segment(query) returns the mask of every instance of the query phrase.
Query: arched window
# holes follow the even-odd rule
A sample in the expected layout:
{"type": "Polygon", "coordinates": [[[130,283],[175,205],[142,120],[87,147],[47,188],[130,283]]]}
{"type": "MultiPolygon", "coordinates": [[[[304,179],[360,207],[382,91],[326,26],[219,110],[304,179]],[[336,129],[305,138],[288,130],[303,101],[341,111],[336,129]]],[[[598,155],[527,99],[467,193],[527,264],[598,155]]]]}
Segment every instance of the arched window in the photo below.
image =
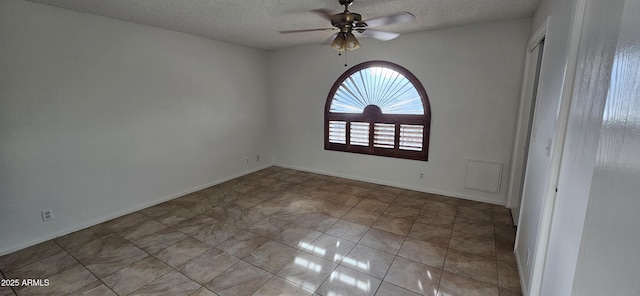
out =
{"type": "Polygon", "coordinates": [[[406,69],[393,63],[384,61],[369,61],[352,67],[339,77],[332,87],[327,99],[325,109],[325,150],[332,150],[427,161],[428,157],[429,133],[431,112],[427,95],[419,80],[406,69]]]}

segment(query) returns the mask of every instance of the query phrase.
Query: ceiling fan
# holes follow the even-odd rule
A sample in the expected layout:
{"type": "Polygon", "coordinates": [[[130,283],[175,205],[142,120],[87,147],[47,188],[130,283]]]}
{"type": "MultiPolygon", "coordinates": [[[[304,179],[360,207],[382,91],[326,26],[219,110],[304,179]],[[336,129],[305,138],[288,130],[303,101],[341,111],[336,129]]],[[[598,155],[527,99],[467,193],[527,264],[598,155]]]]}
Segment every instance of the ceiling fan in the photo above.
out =
{"type": "Polygon", "coordinates": [[[352,4],[354,0],[338,0],[340,5],[344,6],[344,12],[338,13],[329,9],[317,9],[312,11],[331,22],[333,28],[326,28],[280,31],[281,34],[308,32],[314,31],[339,30],[326,40],[325,43],[330,43],[332,47],[340,52],[355,50],[361,46],[353,33],[358,33],[364,36],[385,41],[393,39],[401,35],[397,33],[370,29],[373,27],[411,22],[415,19],[414,15],[408,12],[400,12],[393,14],[374,18],[363,21],[360,14],[348,11],[348,7],[352,4]]]}

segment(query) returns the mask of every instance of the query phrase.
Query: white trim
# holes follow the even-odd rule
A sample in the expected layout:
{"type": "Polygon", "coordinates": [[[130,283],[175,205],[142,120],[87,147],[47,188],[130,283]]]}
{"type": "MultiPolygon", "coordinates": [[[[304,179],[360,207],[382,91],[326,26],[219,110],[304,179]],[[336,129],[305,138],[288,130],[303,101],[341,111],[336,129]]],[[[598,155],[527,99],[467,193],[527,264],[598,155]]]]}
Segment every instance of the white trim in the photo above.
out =
{"type": "Polygon", "coordinates": [[[577,0],[571,26],[570,38],[561,99],[552,155],[550,174],[549,179],[552,186],[548,186],[543,207],[543,214],[536,248],[535,261],[533,266],[531,282],[530,295],[535,296],[540,295],[542,287],[543,275],[545,266],[554,210],[560,170],[563,150],[566,137],[566,131],[568,123],[577,63],[578,54],[583,26],[586,7],[586,0],[577,0]]]}
{"type": "Polygon", "coordinates": [[[402,184],[387,182],[375,179],[364,178],[356,176],[337,173],[324,171],[320,170],[316,170],[305,168],[276,163],[274,166],[302,171],[306,172],[315,173],[336,177],[344,178],[353,180],[360,181],[382,185],[396,187],[398,188],[428,193],[453,197],[468,200],[481,202],[488,203],[496,205],[504,206],[504,204],[488,199],[480,198],[473,196],[463,195],[449,192],[426,189],[425,188],[409,186],[402,184]]]}
{"type": "MultiPolygon", "coordinates": [[[[527,52],[525,58],[526,63],[524,69],[517,119],[516,132],[512,153],[512,158],[511,160],[512,168],[509,175],[509,181],[508,185],[506,206],[509,208],[516,206],[516,199],[521,203],[517,205],[519,210],[522,202],[521,198],[524,172],[522,165],[525,161],[523,149],[528,139],[528,130],[529,122],[534,118],[528,118],[532,107],[532,97],[526,93],[526,85],[529,79],[529,69],[538,65],[530,65],[531,51],[545,39],[548,34],[549,27],[551,20],[548,16],[541,25],[531,37],[527,43],[527,52]]],[[[519,221],[513,221],[518,225],[519,221]]]]}
{"type": "Polygon", "coordinates": [[[0,256],[1,256],[41,243],[62,236],[114,219],[155,205],[198,191],[251,173],[265,169],[273,165],[269,164],[246,171],[199,186],[168,196],[130,208],[92,220],[88,222],[73,226],[41,238],[6,249],[0,251],[0,256]]]}
{"type": "Polygon", "coordinates": [[[533,50],[541,41],[545,39],[548,34],[549,27],[550,21],[550,17],[549,15],[536,31],[532,35],[529,40],[527,44],[527,51],[529,52],[533,50]]]}

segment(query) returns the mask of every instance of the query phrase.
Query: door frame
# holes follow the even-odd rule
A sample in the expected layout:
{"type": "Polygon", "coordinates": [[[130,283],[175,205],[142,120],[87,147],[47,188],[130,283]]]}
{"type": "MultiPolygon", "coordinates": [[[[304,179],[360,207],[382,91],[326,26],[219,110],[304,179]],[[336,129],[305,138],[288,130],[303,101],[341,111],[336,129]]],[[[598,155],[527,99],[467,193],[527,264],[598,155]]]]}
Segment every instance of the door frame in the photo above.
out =
{"type": "MultiPolygon", "coordinates": [[[[526,61],[523,76],[518,113],[517,116],[516,131],[512,153],[512,166],[510,173],[506,207],[511,208],[517,206],[520,210],[522,202],[522,193],[525,171],[526,153],[524,149],[530,136],[528,128],[534,119],[532,111],[536,108],[533,105],[533,97],[528,94],[526,87],[530,79],[538,80],[540,73],[536,70],[535,77],[531,77],[530,74],[531,67],[537,67],[542,61],[542,56],[537,59],[535,63],[531,63],[532,50],[544,40],[548,34],[550,17],[547,17],[543,23],[530,38],[527,43],[525,61],[526,61]]],[[[515,226],[519,223],[517,217],[513,217],[515,226]]],[[[536,83],[535,88],[539,87],[536,83]]],[[[519,213],[516,214],[519,218],[519,213]]]]}

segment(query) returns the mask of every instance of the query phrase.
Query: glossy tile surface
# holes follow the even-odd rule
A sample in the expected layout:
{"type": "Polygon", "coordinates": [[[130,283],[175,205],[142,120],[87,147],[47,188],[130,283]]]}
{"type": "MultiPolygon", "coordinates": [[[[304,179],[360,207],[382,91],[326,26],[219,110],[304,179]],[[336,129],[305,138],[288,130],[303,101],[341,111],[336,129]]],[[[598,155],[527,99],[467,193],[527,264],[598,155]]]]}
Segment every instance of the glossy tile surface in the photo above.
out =
{"type": "Polygon", "coordinates": [[[45,278],[51,281],[50,287],[0,288],[0,295],[46,295],[190,295],[197,296],[242,295],[388,295],[399,296],[432,295],[446,296],[463,295],[522,295],[513,249],[515,233],[509,210],[504,207],[449,197],[276,167],[266,169],[214,186],[0,257],[0,270],[5,277],[45,278]]]}

